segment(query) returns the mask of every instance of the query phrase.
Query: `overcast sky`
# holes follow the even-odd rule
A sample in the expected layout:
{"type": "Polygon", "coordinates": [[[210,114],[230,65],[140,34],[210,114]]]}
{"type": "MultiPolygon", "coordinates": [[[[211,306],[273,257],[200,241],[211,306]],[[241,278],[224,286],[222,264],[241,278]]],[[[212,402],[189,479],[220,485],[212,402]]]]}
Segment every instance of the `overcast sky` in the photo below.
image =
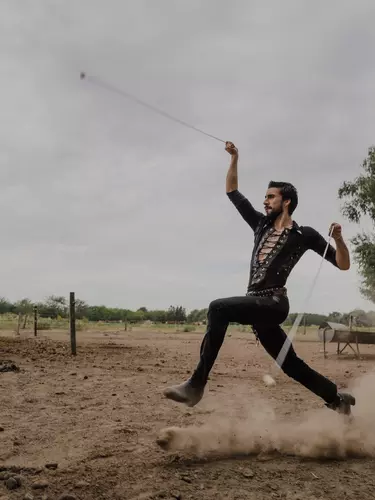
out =
{"type": "MultiPolygon", "coordinates": [[[[90,303],[130,308],[165,308],[182,303],[188,310],[205,307],[215,298],[245,293],[254,235],[225,195],[225,180],[229,159],[223,144],[168,120],[124,98],[78,78],[80,70],[96,76],[224,140],[232,140],[240,150],[239,188],[260,210],[269,179],[294,182],[300,194],[300,204],[294,215],[300,225],[311,225],[326,236],[331,221],[342,222],[347,240],[360,229],[342,219],[337,191],[342,181],[357,177],[369,146],[375,143],[374,1],[274,1],[78,0],[3,0],[0,5],[1,109],[0,134],[0,205],[2,216],[0,294],[14,301],[24,297],[39,301],[51,294],[66,295],[71,291],[90,303]]],[[[340,272],[325,262],[307,311],[345,311],[358,307],[368,310],[373,306],[361,298],[355,265],[349,272],[340,272]]],[[[288,283],[291,311],[301,311],[321,258],[310,252],[298,263],[288,283]]]]}

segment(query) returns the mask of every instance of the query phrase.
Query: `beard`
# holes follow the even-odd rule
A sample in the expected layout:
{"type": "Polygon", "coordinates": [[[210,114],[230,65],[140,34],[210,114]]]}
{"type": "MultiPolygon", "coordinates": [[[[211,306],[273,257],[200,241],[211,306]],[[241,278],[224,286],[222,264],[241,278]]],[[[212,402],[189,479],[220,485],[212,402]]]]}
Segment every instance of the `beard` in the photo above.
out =
{"type": "Polygon", "coordinates": [[[266,215],[267,220],[273,222],[277,219],[278,216],[282,214],[283,210],[282,211],[282,207],[281,207],[277,209],[275,208],[273,209],[269,212],[266,215]]]}

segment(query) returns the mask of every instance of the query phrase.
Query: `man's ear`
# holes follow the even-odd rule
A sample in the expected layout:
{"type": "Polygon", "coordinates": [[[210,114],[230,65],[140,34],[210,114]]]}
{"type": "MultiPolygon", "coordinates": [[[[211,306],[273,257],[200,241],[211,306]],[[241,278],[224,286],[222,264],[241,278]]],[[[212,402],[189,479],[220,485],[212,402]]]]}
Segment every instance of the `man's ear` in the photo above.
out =
{"type": "Polygon", "coordinates": [[[285,208],[288,208],[289,204],[290,206],[291,201],[289,198],[288,200],[284,200],[283,204],[285,208]]]}

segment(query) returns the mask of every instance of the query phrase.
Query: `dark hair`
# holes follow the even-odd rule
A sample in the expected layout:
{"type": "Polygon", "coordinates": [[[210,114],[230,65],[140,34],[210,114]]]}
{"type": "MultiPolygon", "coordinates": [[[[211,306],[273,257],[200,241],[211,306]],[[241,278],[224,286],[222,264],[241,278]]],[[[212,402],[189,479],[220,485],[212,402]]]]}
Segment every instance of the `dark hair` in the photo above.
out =
{"type": "Polygon", "coordinates": [[[275,188],[279,189],[282,197],[283,201],[290,200],[290,205],[289,203],[288,209],[290,216],[294,211],[298,204],[298,196],[296,188],[291,184],[287,182],[270,181],[268,187],[269,188],[275,188]]]}

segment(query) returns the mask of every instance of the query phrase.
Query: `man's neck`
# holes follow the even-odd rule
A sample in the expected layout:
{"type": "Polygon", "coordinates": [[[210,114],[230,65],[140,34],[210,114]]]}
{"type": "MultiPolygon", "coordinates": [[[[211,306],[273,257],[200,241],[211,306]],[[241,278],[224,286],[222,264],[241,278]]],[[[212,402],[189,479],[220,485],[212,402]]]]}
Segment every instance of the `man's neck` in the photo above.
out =
{"type": "Polygon", "coordinates": [[[291,217],[288,213],[281,213],[277,218],[274,223],[274,228],[277,230],[282,230],[285,228],[291,228],[293,225],[293,221],[291,217]]]}

